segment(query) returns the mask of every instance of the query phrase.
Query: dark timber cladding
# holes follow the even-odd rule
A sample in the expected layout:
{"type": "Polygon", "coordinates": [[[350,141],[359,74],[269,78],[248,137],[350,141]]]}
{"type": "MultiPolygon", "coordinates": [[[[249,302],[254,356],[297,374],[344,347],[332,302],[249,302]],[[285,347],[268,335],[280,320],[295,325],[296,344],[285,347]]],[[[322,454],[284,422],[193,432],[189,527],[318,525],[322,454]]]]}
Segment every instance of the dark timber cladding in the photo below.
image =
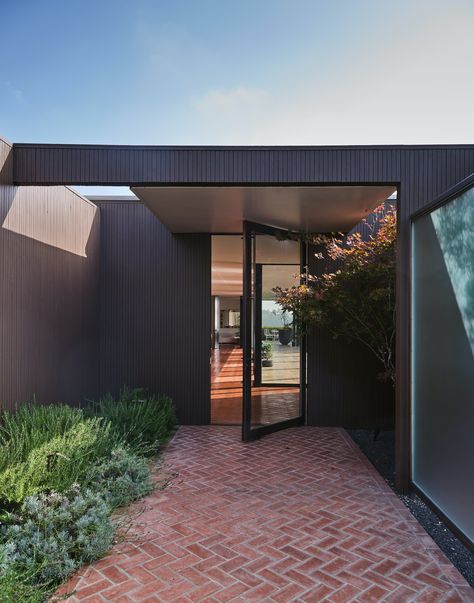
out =
{"type": "MultiPolygon", "coordinates": [[[[308,344],[307,348],[308,356],[307,392],[309,401],[307,421],[309,425],[340,426],[351,428],[370,428],[393,429],[393,390],[390,383],[383,382],[376,377],[382,369],[378,362],[365,346],[357,342],[349,342],[339,339],[335,340],[331,335],[321,329],[313,330],[307,336],[308,344]]],[[[308,256],[310,273],[320,275],[334,267],[331,261],[322,262],[315,259],[315,252],[321,251],[317,247],[311,246],[308,256]]],[[[375,213],[371,213],[364,222],[360,222],[350,233],[360,233],[365,239],[379,223],[375,213]]],[[[386,210],[392,206],[393,202],[385,202],[386,210]]]]}
{"type": "Polygon", "coordinates": [[[410,412],[409,273],[410,244],[409,231],[409,216],[462,179],[474,172],[474,145],[433,146],[339,147],[130,147],[67,145],[37,145],[19,144],[14,146],[14,183],[19,184],[116,184],[129,185],[232,184],[396,184],[398,188],[399,220],[397,348],[397,477],[399,486],[407,487],[409,479],[410,443],[410,412]]]}
{"type": "Polygon", "coordinates": [[[209,235],[173,236],[141,202],[97,202],[101,213],[100,381],[102,392],[116,392],[123,384],[169,395],[176,402],[179,421],[185,424],[206,424],[210,423],[209,392],[210,282],[210,258],[211,248],[209,235]]]}
{"type": "Polygon", "coordinates": [[[12,185],[12,146],[0,139],[0,409],[11,409],[18,403],[34,399],[39,403],[55,401],[77,403],[87,398],[94,398],[98,395],[97,343],[99,291],[99,212],[94,205],[64,186],[46,187],[20,187],[12,185]]]}

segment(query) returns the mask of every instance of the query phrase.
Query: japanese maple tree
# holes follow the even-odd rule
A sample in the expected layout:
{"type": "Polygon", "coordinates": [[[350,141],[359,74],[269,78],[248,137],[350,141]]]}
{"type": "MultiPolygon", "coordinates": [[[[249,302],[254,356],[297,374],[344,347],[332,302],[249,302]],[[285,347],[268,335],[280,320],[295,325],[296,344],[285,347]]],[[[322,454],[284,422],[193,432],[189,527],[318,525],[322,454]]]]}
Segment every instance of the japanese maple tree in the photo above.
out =
{"type": "Polygon", "coordinates": [[[338,234],[309,236],[309,240],[317,249],[315,256],[322,264],[323,268],[318,275],[309,274],[304,277],[305,283],[288,289],[278,288],[274,289],[277,301],[285,311],[292,311],[299,329],[305,331],[313,325],[318,325],[329,330],[334,337],[357,341],[366,346],[381,363],[383,369],[379,375],[381,379],[395,383],[395,333],[396,217],[396,208],[381,206],[376,211],[376,221],[371,227],[367,224],[370,234],[363,238],[360,233],[346,235],[338,234]]]}

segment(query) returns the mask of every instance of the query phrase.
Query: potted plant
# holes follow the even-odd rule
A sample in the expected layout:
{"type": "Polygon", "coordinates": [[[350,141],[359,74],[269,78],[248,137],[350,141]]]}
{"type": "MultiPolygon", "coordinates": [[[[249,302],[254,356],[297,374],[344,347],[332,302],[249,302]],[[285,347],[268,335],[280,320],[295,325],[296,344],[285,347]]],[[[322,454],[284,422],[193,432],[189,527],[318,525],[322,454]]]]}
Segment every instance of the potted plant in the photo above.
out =
{"type": "Polygon", "coordinates": [[[273,366],[273,362],[272,358],[273,354],[272,344],[270,343],[262,343],[261,358],[263,367],[271,367],[273,366]]]}
{"type": "Polygon", "coordinates": [[[283,310],[280,313],[283,324],[283,328],[280,328],[278,334],[279,338],[279,342],[283,345],[287,345],[291,342],[293,334],[291,326],[292,322],[289,318],[287,311],[283,310]]]}

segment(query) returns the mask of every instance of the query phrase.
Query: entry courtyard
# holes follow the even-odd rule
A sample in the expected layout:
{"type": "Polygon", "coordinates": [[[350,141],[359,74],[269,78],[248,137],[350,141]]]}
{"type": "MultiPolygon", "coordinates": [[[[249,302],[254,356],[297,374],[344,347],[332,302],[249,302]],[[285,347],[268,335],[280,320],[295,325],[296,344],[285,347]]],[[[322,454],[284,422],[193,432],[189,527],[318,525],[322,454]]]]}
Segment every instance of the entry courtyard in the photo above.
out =
{"type": "Polygon", "coordinates": [[[167,489],[156,491],[132,508],[132,524],[126,538],[103,559],[84,569],[60,591],[73,593],[66,601],[113,601],[118,603],[190,601],[221,602],[225,601],[320,602],[454,602],[472,601],[472,589],[366,459],[344,430],[337,428],[299,427],[277,432],[251,443],[240,441],[240,428],[232,426],[182,426],[164,452],[163,473],[173,476],[167,489]]]}

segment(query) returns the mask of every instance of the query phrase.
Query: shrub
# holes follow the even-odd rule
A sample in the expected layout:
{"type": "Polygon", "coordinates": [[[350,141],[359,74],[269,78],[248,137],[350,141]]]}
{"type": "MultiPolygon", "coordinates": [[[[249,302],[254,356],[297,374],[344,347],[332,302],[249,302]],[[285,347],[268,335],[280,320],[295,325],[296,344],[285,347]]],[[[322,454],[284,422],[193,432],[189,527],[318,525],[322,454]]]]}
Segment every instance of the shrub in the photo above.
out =
{"type": "Polygon", "coordinates": [[[41,446],[55,437],[63,434],[85,419],[82,410],[64,405],[38,405],[29,403],[21,406],[13,413],[5,411],[0,415],[0,472],[9,466],[25,461],[31,451],[41,446]]]}
{"type": "Polygon", "coordinates": [[[104,554],[113,542],[114,530],[110,517],[113,508],[124,505],[145,495],[152,489],[150,471],[144,455],[153,454],[175,428],[175,417],[172,402],[166,397],[145,396],[143,390],[123,389],[117,402],[109,395],[85,411],[62,405],[37,406],[32,404],[23,405],[14,413],[4,412],[0,417],[0,504],[3,508],[0,517],[0,601],[7,603],[40,603],[73,571],[104,554]]]}
{"type": "Polygon", "coordinates": [[[34,566],[27,571],[12,567],[5,573],[0,575],[0,590],[2,603],[43,603],[52,589],[52,585],[47,583],[43,584],[39,583],[35,580],[37,573],[37,568],[34,566]]]}
{"type": "Polygon", "coordinates": [[[126,448],[121,447],[115,449],[109,458],[93,467],[89,475],[89,487],[101,493],[109,505],[113,508],[123,506],[149,493],[152,489],[150,471],[146,460],[129,452],[126,448]]]}
{"type": "Polygon", "coordinates": [[[123,388],[117,401],[109,394],[93,405],[90,410],[93,414],[105,418],[111,422],[113,431],[117,440],[123,439],[131,450],[139,454],[150,455],[154,454],[162,443],[168,439],[176,425],[176,417],[171,399],[166,396],[150,396],[142,389],[133,389],[123,388]]]}
{"type": "Polygon", "coordinates": [[[365,238],[358,232],[344,236],[340,233],[307,235],[299,234],[296,238],[302,238],[320,248],[315,257],[322,262],[321,271],[304,275],[304,284],[287,288],[276,287],[272,290],[276,295],[276,301],[284,311],[293,313],[298,327],[304,331],[313,326],[324,327],[336,338],[341,337],[348,341],[355,341],[365,346],[378,360],[383,370],[378,376],[382,381],[389,381],[395,387],[395,363],[396,259],[397,217],[395,207],[383,204],[374,211],[375,225],[365,224],[371,234],[365,238]]]}
{"type": "Polygon", "coordinates": [[[75,482],[80,482],[90,469],[90,465],[100,458],[109,454],[113,445],[110,435],[110,424],[101,418],[88,418],[81,421],[72,426],[66,433],[56,436],[30,451],[26,459],[21,462],[6,468],[0,475],[0,497],[12,503],[19,503],[27,496],[37,493],[52,490],[59,492],[63,492],[75,482]]]}
{"type": "Polygon", "coordinates": [[[25,583],[56,585],[74,570],[84,563],[89,562],[103,555],[112,543],[114,535],[114,527],[109,517],[110,507],[99,494],[86,490],[82,492],[76,484],[65,494],[42,494],[25,498],[19,517],[13,517],[13,522],[2,528],[2,539],[3,543],[0,547],[0,572],[5,577],[22,575],[31,576],[25,583]]]}

